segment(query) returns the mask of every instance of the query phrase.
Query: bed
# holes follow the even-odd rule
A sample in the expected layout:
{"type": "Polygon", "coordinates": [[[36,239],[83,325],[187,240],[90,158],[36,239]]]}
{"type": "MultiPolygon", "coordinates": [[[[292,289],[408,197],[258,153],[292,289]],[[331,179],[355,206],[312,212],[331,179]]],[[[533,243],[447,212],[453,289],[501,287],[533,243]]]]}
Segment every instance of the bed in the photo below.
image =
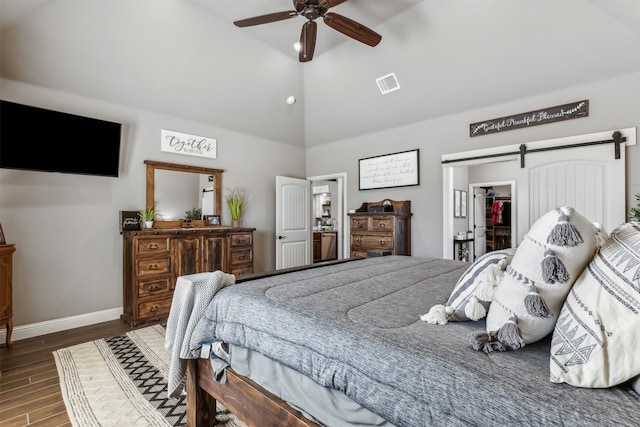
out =
{"type": "Polygon", "coordinates": [[[558,426],[637,425],[640,415],[640,398],[629,382],[606,389],[587,389],[549,382],[549,337],[515,351],[486,353],[474,350],[469,342],[472,333],[484,327],[484,320],[432,325],[419,319],[430,306],[447,300],[460,277],[470,265],[461,261],[403,256],[388,256],[339,262],[238,282],[217,292],[190,334],[186,373],[188,426],[210,425],[217,400],[250,426],[329,426],[376,425],[390,427],[496,425],[558,426]],[[207,352],[210,343],[215,351],[207,352]],[[206,358],[200,358],[207,347],[206,358]]]}

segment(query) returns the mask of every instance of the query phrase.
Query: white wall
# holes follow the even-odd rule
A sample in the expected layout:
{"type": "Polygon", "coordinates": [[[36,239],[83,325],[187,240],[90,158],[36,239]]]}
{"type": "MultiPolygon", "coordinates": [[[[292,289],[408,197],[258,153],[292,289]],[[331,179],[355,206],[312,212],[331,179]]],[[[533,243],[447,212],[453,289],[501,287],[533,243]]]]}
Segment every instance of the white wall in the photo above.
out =
{"type": "MultiPolygon", "coordinates": [[[[411,200],[413,213],[412,224],[412,255],[438,257],[442,255],[443,242],[442,227],[442,193],[443,189],[441,159],[443,154],[556,138],[566,136],[599,132],[605,130],[640,126],[640,73],[634,73],[585,85],[578,86],[506,104],[490,106],[416,123],[412,125],[338,141],[315,148],[306,149],[307,175],[318,175],[336,172],[347,172],[351,177],[348,190],[349,209],[354,209],[364,202],[377,201],[387,198],[395,200],[411,200]],[[364,191],[358,191],[358,159],[373,156],[408,150],[420,148],[420,186],[364,191]],[[587,98],[590,103],[589,117],[477,137],[469,138],[469,124],[480,121],[557,105],[587,98]],[[339,152],[340,156],[332,156],[332,162],[325,162],[327,152],[339,152]]],[[[640,146],[627,147],[627,208],[637,205],[634,194],[640,194],[640,146]]]]}
{"type": "MultiPolygon", "coordinates": [[[[115,308],[122,306],[122,242],[118,226],[118,210],[141,210],[145,203],[145,159],[223,169],[223,191],[233,187],[245,188],[250,199],[243,225],[256,228],[254,246],[255,270],[259,272],[273,269],[275,265],[274,243],[275,225],[275,174],[305,178],[305,161],[303,149],[218,128],[27,85],[7,80],[0,80],[3,99],[116,121],[123,124],[120,178],[109,178],[0,169],[0,223],[8,243],[17,244],[13,259],[13,282],[14,322],[17,326],[115,308]],[[160,152],[160,130],[164,128],[218,139],[218,158],[214,160],[160,152]]],[[[223,201],[222,223],[230,224],[228,209],[223,201]]]]}
{"type": "MultiPolygon", "coordinates": [[[[348,173],[348,209],[358,208],[361,203],[386,199],[412,200],[412,255],[440,257],[442,253],[442,154],[540,140],[617,128],[640,126],[640,74],[636,73],[501,105],[467,111],[380,132],[337,141],[307,150],[218,128],[0,79],[3,99],[99,117],[124,123],[121,176],[115,179],[18,171],[0,170],[0,221],[7,240],[18,247],[14,257],[14,318],[16,326],[119,307],[122,303],[122,252],[117,220],[119,210],[133,210],[143,207],[145,199],[145,159],[197,165],[224,169],[223,188],[244,187],[251,197],[244,225],[257,228],[255,243],[256,271],[270,270],[275,266],[274,239],[275,175],[298,177],[320,176],[344,172],[348,173]],[[358,191],[358,158],[420,148],[420,186],[393,189],[358,191]],[[590,99],[590,117],[474,138],[468,136],[468,123],[565,103],[580,99],[590,99]],[[217,138],[219,146],[218,159],[213,160],[160,152],[159,133],[162,128],[217,138]]],[[[640,147],[627,149],[627,206],[636,206],[635,194],[640,193],[640,147]]],[[[228,214],[225,210],[222,221],[228,223],[228,214]]]]}

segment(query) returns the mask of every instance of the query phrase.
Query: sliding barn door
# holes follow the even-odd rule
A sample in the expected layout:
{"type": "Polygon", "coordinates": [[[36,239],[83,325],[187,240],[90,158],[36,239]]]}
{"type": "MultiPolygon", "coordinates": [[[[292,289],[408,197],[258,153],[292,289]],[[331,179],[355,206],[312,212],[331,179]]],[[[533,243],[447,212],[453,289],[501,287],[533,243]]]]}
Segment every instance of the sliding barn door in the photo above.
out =
{"type": "Polygon", "coordinates": [[[556,150],[527,154],[525,159],[526,167],[521,170],[518,182],[518,196],[529,202],[520,204],[528,209],[519,209],[519,230],[528,230],[536,220],[550,210],[562,206],[570,206],[593,222],[601,223],[607,232],[625,221],[625,150],[621,150],[621,159],[614,159],[614,144],[597,145],[556,150]]]}

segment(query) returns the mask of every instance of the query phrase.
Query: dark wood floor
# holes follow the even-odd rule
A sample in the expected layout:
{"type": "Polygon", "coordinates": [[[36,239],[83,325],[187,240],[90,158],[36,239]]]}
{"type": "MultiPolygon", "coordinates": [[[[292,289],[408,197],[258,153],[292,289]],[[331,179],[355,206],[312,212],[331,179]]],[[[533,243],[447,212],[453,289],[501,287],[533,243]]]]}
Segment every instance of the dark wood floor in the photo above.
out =
{"type": "Polygon", "coordinates": [[[118,335],[134,329],[121,319],[17,341],[9,348],[3,343],[0,348],[0,423],[3,427],[26,426],[71,426],[62,397],[57,371],[52,352],[58,349],[93,340],[118,335]]]}

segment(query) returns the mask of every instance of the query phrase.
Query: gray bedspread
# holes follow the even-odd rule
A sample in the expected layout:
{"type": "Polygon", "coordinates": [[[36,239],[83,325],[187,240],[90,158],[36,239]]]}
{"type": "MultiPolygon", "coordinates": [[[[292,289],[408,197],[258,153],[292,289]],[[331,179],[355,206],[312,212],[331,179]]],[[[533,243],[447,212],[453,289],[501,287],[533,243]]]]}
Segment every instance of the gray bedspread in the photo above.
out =
{"type": "Polygon", "coordinates": [[[610,389],[584,389],[549,382],[549,338],[515,351],[487,354],[473,350],[470,344],[471,332],[484,328],[484,322],[451,322],[443,326],[429,324],[418,319],[433,305],[446,301],[458,278],[470,264],[457,261],[394,256],[372,258],[260,279],[224,288],[215,296],[192,335],[191,348],[196,356],[202,343],[220,340],[256,350],[270,358],[305,374],[322,385],[340,390],[356,402],[399,426],[587,426],[637,426],[640,419],[640,397],[628,384],[610,389]]]}

